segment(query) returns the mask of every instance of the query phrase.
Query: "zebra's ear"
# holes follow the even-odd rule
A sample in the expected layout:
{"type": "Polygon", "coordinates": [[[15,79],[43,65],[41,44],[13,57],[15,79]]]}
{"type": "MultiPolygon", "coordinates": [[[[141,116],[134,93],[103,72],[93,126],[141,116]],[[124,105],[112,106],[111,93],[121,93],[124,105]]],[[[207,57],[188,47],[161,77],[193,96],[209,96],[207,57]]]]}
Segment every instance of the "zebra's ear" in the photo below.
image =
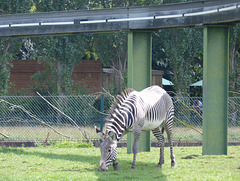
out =
{"type": "Polygon", "coordinates": [[[112,140],[113,141],[117,140],[116,139],[116,135],[113,131],[109,131],[108,136],[109,134],[109,136],[112,140]]]}
{"type": "Polygon", "coordinates": [[[96,132],[97,133],[99,138],[102,139],[104,138],[104,133],[102,132],[95,126],[96,132]]]}

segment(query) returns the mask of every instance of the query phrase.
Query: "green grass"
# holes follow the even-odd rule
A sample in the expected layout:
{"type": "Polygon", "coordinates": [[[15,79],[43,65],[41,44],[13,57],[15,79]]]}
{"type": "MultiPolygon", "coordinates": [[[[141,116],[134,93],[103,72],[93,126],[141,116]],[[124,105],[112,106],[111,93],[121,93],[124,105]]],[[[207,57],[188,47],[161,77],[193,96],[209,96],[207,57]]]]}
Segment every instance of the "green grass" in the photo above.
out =
{"type": "Polygon", "coordinates": [[[118,156],[119,170],[115,172],[111,166],[108,172],[98,172],[97,169],[100,159],[100,152],[99,148],[77,148],[72,145],[68,148],[64,148],[61,146],[39,147],[31,148],[14,148],[0,147],[0,180],[68,180],[148,180],[201,180],[239,180],[240,176],[240,146],[230,147],[228,149],[228,155],[216,156],[202,156],[201,151],[201,147],[175,147],[174,149],[178,166],[175,168],[170,168],[169,147],[165,148],[165,163],[162,169],[155,168],[159,158],[159,148],[151,148],[151,152],[143,153],[139,153],[137,156],[137,166],[135,170],[131,170],[132,154],[126,154],[126,148],[118,148],[118,156]]]}

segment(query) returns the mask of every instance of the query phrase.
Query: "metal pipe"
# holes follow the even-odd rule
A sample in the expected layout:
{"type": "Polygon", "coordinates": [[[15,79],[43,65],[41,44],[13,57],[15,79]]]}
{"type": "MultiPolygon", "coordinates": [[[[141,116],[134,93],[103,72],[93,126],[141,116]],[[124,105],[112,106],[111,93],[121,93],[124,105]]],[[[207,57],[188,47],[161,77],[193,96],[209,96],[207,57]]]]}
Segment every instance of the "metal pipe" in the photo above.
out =
{"type": "Polygon", "coordinates": [[[68,22],[41,22],[40,26],[41,25],[71,25],[75,23],[72,21],[68,22]]]}
{"type": "Polygon", "coordinates": [[[105,23],[108,21],[106,20],[93,20],[89,21],[80,21],[80,24],[88,24],[101,23],[105,23]]]}
{"type": "Polygon", "coordinates": [[[163,19],[174,18],[183,17],[183,14],[177,14],[173,15],[167,15],[155,16],[155,19],[163,19]]]}
{"type": "Polygon", "coordinates": [[[11,27],[22,27],[35,26],[39,26],[39,23],[27,23],[25,24],[11,24],[11,27]]]}
{"type": "Polygon", "coordinates": [[[153,15],[152,17],[147,17],[133,18],[129,18],[115,19],[108,19],[107,22],[116,22],[127,21],[131,21],[146,20],[153,20],[154,19],[153,15]]]}
{"type": "Polygon", "coordinates": [[[234,5],[236,6],[232,6],[223,8],[219,8],[219,12],[226,11],[233,10],[238,8],[238,5],[234,5]]]}
{"type": "Polygon", "coordinates": [[[201,12],[187,13],[183,15],[187,17],[190,16],[197,16],[209,14],[216,13],[218,12],[218,9],[213,9],[215,10],[210,10],[201,12]]]}

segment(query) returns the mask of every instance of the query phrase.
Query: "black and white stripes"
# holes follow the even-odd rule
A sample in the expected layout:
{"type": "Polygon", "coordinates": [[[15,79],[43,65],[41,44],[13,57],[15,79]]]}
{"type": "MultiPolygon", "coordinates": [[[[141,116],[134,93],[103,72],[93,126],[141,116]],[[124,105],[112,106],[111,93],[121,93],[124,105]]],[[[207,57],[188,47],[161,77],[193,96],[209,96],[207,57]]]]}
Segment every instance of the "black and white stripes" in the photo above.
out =
{"type": "Polygon", "coordinates": [[[128,95],[134,90],[129,89],[125,91],[124,91],[121,96],[118,95],[115,102],[110,109],[110,111],[109,115],[106,119],[106,123],[105,125],[107,132],[113,131],[115,134],[118,142],[123,135],[125,131],[132,128],[135,119],[136,111],[135,103],[136,99],[136,96],[132,95],[128,95]]]}
{"type": "Polygon", "coordinates": [[[136,168],[136,157],[138,150],[138,143],[140,136],[142,130],[151,130],[157,139],[160,145],[160,157],[159,162],[157,166],[161,168],[164,161],[164,140],[163,133],[165,129],[170,143],[171,164],[172,168],[176,166],[175,157],[173,153],[172,134],[172,127],[174,114],[174,110],[173,103],[171,97],[167,93],[167,92],[158,86],[151,86],[139,92],[131,89],[126,90],[122,94],[117,96],[115,101],[110,110],[109,115],[106,119],[105,128],[106,133],[104,134],[97,130],[97,133],[101,135],[101,139],[103,139],[103,143],[101,145],[101,159],[99,167],[99,170],[107,170],[111,163],[113,162],[114,169],[118,168],[118,163],[116,163],[117,152],[116,147],[117,147],[117,143],[127,132],[132,131],[134,135],[133,151],[134,155],[132,164],[132,168],[136,168]]]}

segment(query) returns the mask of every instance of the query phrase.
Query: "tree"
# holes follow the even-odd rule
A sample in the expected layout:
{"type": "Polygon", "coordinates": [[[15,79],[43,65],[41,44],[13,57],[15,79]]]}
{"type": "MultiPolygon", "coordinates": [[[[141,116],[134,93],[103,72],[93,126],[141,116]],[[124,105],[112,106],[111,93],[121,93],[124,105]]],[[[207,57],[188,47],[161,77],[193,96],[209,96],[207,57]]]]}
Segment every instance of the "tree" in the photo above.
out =
{"type": "Polygon", "coordinates": [[[88,6],[90,2],[89,0],[53,0],[40,0],[42,1],[36,0],[32,0],[32,4],[31,8],[32,12],[41,12],[58,11],[64,11],[73,10],[88,9],[88,6]]]}
{"type": "Polygon", "coordinates": [[[0,13],[3,14],[7,14],[24,13],[29,12],[30,8],[32,4],[32,1],[26,0],[17,1],[13,0],[1,0],[0,3],[0,8],[1,12],[0,13]]]}
{"type": "MultiPolygon", "coordinates": [[[[201,79],[202,75],[202,29],[179,29],[177,30],[163,30],[158,33],[154,33],[153,38],[153,67],[156,68],[160,68],[160,67],[168,72],[173,72],[173,77],[174,87],[178,94],[188,93],[189,84],[198,79],[201,79]]],[[[97,35],[94,40],[96,44],[96,49],[98,54],[100,58],[103,62],[105,66],[108,65],[115,68],[118,72],[122,75],[126,72],[127,58],[126,50],[127,44],[127,33],[111,33],[109,34],[97,35]]],[[[167,0],[163,1],[159,0],[110,0],[106,1],[100,0],[96,0],[90,4],[90,7],[110,8],[119,7],[153,5],[164,3],[172,3],[181,2],[184,0],[167,0]]],[[[119,85],[120,79],[117,85],[117,92],[121,89],[119,85]]],[[[121,82],[123,79],[121,75],[121,82]]]]}
{"type": "Polygon", "coordinates": [[[232,92],[239,92],[240,78],[240,71],[239,67],[240,63],[240,26],[239,24],[230,29],[230,50],[229,65],[230,83],[229,90],[232,91],[231,94],[231,95],[235,95],[232,92]]]}
{"type": "MultiPolygon", "coordinates": [[[[163,42],[161,47],[159,49],[165,53],[164,57],[154,57],[157,58],[153,61],[157,61],[164,66],[169,66],[173,76],[172,78],[174,83],[174,89],[178,95],[184,95],[184,93],[188,93],[189,84],[193,82],[192,77],[195,77],[195,80],[199,78],[195,76],[201,76],[202,68],[202,61],[201,57],[202,53],[202,29],[175,29],[173,30],[161,30],[160,32],[156,33],[154,37],[156,38],[155,42],[163,42]],[[195,66],[197,66],[197,72],[195,68],[195,66]]],[[[154,47],[155,52],[158,48],[154,47]]]]}
{"type": "MultiPolygon", "coordinates": [[[[10,68],[12,67],[11,60],[15,57],[21,46],[21,39],[14,38],[0,38],[0,95],[9,93],[8,92],[8,90],[10,86],[9,82],[10,72],[10,68]]],[[[19,1],[16,3],[15,1],[11,0],[2,0],[0,3],[0,14],[1,14],[23,13],[28,12],[29,5],[32,3],[28,1],[27,0],[23,1],[19,1]]]]}
{"type": "MultiPolygon", "coordinates": [[[[115,32],[113,33],[101,34],[97,34],[93,36],[93,40],[95,49],[98,56],[103,63],[103,66],[112,68],[115,70],[116,88],[112,93],[115,94],[120,92],[127,87],[127,32],[115,32]]],[[[90,5],[89,3],[89,8],[109,8],[122,7],[135,6],[152,5],[161,3],[161,1],[157,0],[134,0],[136,1],[130,0],[94,0],[96,1],[91,1],[90,5]]]]}
{"type": "Polygon", "coordinates": [[[12,51],[10,50],[14,47],[12,47],[12,42],[14,42],[10,39],[4,38],[6,39],[0,39],[0,95],[4,95],[7,94],[9,87],[9,85],[10,69],[12,66],[11,61],[12,55],[12,51]]]}
{"type": "MultiPolygon", "coordinates": [[[[74,35],[70,36],[58,36],[35,38],[29,38],[19,39],[21,43],[20,44],[16,51],[17,52],[17,58],[22,59],[30,59],[38,57],[39,59],[44,60],[45,59],[46,72],[38,73],[32,78],[41,82],[41,87],[39,83],[37,87],[43,90],[44,87],[45,92],[51,90],[50,93],[55,94],[67,94],[71,92],[72,87],[73,83],[71,80],[71,76],[75,65],[80,61],[86,46],[86,39],[84,35],[74,35]],[[49,75],[51,75],[53,79],[49,80],[49,75]]],[[[25,0],[16,2],[11,0],[7,0],[0,3],[0,7],[1,13],[7,14],[12,13],[38,12],[57,11],[85,9],[89,8],[89,0],[74,0],[70,1],[66,0],[59,0],[45,1],[33,0],[29,1],[25,0]]],[[[5,58],[1,62],[2,71],[1,78],[1,83],[2,87],[7,87],[6,84],[10,75],[10,70],[6,68],[9,67],[10,63],[6,61],[6,56],[11,54],[6,51],[10,45],[6,45],[0,42],[3,47],[8,47],[4,49],[2,54],[5,58]]],[[[10,42],[14,40],[12,37],[10,42]]],[[[7,88],[2,88],[1,90],[6,89],[7,88]]]]}
{"type": "MultiPolygon", "coordinates": [[[[87,45],[86,35],[82,34],[80,35],[59,36],[55,36],[36,38],[31,38],[36,50],[38,59],[44,60],[46,68],[46,72],[36,74],[33,78],[34,80],[39,81],[38,87],[34,87],[41,90],[43,94],[48,93],[45,91],[50,91],[51,94],[62,95],[67,94],[71,94],[74,82],[70,79],[73,72],[75,65],[80,62],[82,58],[87,45]],[[43,78],[47,76],[51,76],[51,80],[43,78]]],[[[63,0],[43,1],[33,0],[33,4],[31,8],[32,12],[60,11],[68,10],[85,9],[87,8],[88,2],[87,0],[72,0],[74,1],[63,0]]]]}
{"type": "Polygon", "coordinates": [[[94,0],[89,2],[89,7],[90,9],[97,8],[109,8],[124,7],[135,6],[152,5],[161,4],[162,2],[162,0],[94,0]]]}
{"type": "Polygon", "coordinates": [[[122,90],[126,88],[126,83],[127,63],[127,33],[125,32],[114,32],[116,33],[100,34],[96,34],[93,36],[94,46],[99,57],[102,61],[104,67],[110,67],[114,69],[115,70],[116,86],[116,90],[111,93],[118,93],[122,91],[122,90]]]}
{"type": "MultiPolygon", "coordinates": [[[[71,80],[71,76],[74,66],[80,61],[82,56],[94,55],[95,60],[98,56],[102,61],[104,66],[114,68],[117,73],[117,88],[115,92],[118,92],[125,88],[126,82],[127,56],[127,32],[115,32],[106,34],[88,35],[84,34],[67,36],[56,36],[36,38],[12,39],[1,39],[0,42],[1,53],[0,57],[1,75],[1,91],[6,93],[8,85],[8,79],[10,74],[9,69],[11,64],[9,60],[18,56],[19,58],[28,59],[37,55],[40,60],[46,60],[47,72],[40,74],[39,72],[34,78],[39,80],[45,88],[50,89],[52,94],[66,94],[71,93],[73,83],[71,80]],[[51,80],[47,79],[51,73],[51,80]]],[[[153,64],[154,68],[161,68],[165,70],[165,73],[171,72],[172,79],[175,85],[174,87],[177,93],[181,95],[188,91],[189,84],[202,78],[202,29],[175,29],[173,30],[162,30],[153,34],[153,64]]],[[[0,2],[0,12],[5,14],[12,13],[59,11],[83,9],[124,7],[161,4],[181,2],[188,0],[95,0],[91,1],[87,0],[56,0],[46,1],[32,0],[28,1],[26,0],[20,1],[6,0],[0,2]]],[[[230,38],[230,89],[236,92],[239,90],[239,60],[240,45],[239,40],[240,28],[237,26],[231,29],[230,38]]]]}
{"type": "Polygon", "coordinates": [[[74,35],[72,36],[56,36],[36,38],[32,39],[35,45],[35,49],[37,50],[37,56],[39,60],[44,60],[46,68],[46,72],[36,74],[33,78],[33,80],[39,81],[41,86],[37,87],[44,92],[41,93],[46,94],[48,90],[51,94],[62,95],[71,94],[74,82],[70,79],[73,72],[75,65],[79,63],[83,55],[86,44],[85,37],[82,35],[74,35]]]}

